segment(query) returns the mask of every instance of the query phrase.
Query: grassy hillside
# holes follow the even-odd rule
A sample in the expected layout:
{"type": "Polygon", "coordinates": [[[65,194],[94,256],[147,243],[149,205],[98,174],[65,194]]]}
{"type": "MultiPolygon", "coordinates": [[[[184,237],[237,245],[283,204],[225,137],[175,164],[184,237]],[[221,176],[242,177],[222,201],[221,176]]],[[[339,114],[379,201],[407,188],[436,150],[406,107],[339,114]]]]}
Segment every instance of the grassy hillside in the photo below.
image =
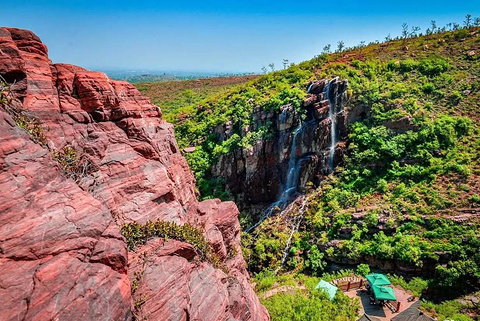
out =
{"type": "MultiPolygon", "coordinates": [[[[478,27],[374,45],[318,58],[302,64],[296,68],[312,70],[316,78],[338,76],[349,80],[352,97],[350,105],[363,104],[371,108],[371,115],[366,121],[354,123],[350,126],[348,154],[343,166],[310,196],[310,202],[300,232],[296,232],[286,269],[303,270],[315,274],[322,273],[326,259],[341,262],[361,263],[375,260],[395,263],[410,271],[429,271],[431,289],[453,296],[479,288],[480,264],[479,215],[472,212],[480,207],[480,143],[479,136],[480,40],[478,27]],[[403,130],[390,130],[385,125],[405,118],[410,120],[403,130]]],[[[252,269],[277,268],[290,230],[285,218],[270,218],[255,234],[245,236],[245,253],[252,269]]]]}
{"type": "Polygon", "coordinates": [[[362,105],[371,111],[365,121],[352,123],[349,128],[347,156],[343,164],[317,189],[310,193],[306,212],[300,213],[294,210],[287,216],[269,218],[252,234],[243,236],[244,254],[252,272],[278,269],[291,229],[290,219],[299,214],[304,216],[299,231],[295,232],[283,272],[322,275],[329,261],[352,264],[367,263],[373,266],[398,266],[409,276],[418,275],[426,279],[422,295],[439,299],[454,298],[480,289],[480,139],[480,30],[477,26],[421,36],[392,40],[319,56],[284,70],[268,74],[190,105],[164,109],[165,116],[176,125],[176,135],[181,147],[196,146],[196,151],[186,157],[195,173],[204,197],[218,196],[222,184],[209,178],[209,169],[219,155],[240,147],[245,147],[270,133],[272,128],[260,128],[244,137],[238,134],[220,142],[211,134],[214,127],[231,120],[238,132],[252,121],[249,116],[255,106],[272,111],[289,102],[299,109],[304,98],[307,83],[314,79],[338,77],[348,79],[350,99],[346,108],[362,105]]]}
{"type": "Polygon", "coordinates": [[[142,82],[134,84],[141,93],[151,98],[153,103],[161,106],[164,117],[169,121],[177,123],[178,116],[183,109],[189,106],[194,105],[203,100],[213,96],[223,94],[234,88],[238,85],[249,81],[258,78],[258,75],[249,75],[245,76],[237,76],[209,78],[180,81],[176,80],[172,81],[156,82],[142,82]]]}

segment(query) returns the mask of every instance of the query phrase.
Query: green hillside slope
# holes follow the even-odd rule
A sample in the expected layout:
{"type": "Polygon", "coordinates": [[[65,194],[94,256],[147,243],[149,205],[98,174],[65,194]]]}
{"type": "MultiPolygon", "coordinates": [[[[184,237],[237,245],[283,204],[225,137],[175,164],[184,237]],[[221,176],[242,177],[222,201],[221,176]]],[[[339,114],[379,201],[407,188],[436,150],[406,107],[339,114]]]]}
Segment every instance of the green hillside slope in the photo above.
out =
{"type": "Polygon", "coordinates": [[[210,176],[210,168],[220,154],[251,145],[254,141],[268,136],[272,130],[267,126],[240,136],[240,131],[251,122],[250,115],[254,108],[277,110],[287,103],[299,108],[305,96],[307,83],[314,79],[339,77],[349,81],[349,99],[346,110],[362,105],[369,111],[365,120],[350,124],[346,158],[342,165],[317,188],[309,193],[304,212],[295,205],[288,215],[269,218],[252,233],[243,235],[244,254],[252,272],[268,271],[280,268],[285,248],[288,255],[281,271],[321,275],[330,263],[355,265],[365,263],[372,267],[403,273],[409,278],[419,275],[426,280],[422,289],[425,296],[440,299],[453,298],[480,290],[480,82],[480,27],[471,27],[361,46],[332,54],[324,54],[284,70],[271,73],[190,105],[164,111],[167,118],[175,124],[177,139],[181,147],[196,146],[195,152],[185,155],[194,171],[203,197],[229,196],[223,193],[222,182],[210,176]],[[238,133],[221,142],[212,134],[214,127],[228,121],[232,121],[238,133]],[[292,228],[292,219],[302,214],[301,225],[293,235],[291,248],[285,247],[292,228]]]}

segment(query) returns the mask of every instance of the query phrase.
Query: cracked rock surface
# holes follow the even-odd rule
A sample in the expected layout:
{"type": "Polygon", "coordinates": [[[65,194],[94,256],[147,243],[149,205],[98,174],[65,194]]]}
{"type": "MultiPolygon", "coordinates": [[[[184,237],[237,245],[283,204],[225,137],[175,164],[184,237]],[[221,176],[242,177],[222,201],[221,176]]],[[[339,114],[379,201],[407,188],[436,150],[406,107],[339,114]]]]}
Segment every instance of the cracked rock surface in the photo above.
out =
{"type": "Polygon", "coordinates": [[[0,107],[0,296],[2,303],[0,320],[131,320],[134,313],[145,316],[152,320],[269,320],[269,315],[252,290],[240,248],[240,227],[238,221],[238,210],[234,203],[214,200],[198,203],[195,190],[195,180],[175,141],[172,125],[161,119],[161,111],[127,82],[110,80],[105,74],[66,64],[52,64],[47,55],[47,47],[30,31],[12,28],[0,28],[0,74],[12,87],[12,105],[27,112],[39,120],[46,139],[44,146],[35,143],[27,132],[20,128],[5,108],[0,107]],[[132,221],[143,223],[157,219],[195,225],[201,229],[224,266],[228,268],[227,273],[206,262],[199,261],[191,245],[173,240],[155,239],[129,253],[119,226],[132,221]],[[91,165],[90,170],[79,181],[68,178],[51,154],[66,147],[71,148],[91,165]],[[137,285],[132,296],[132,282],[137,285]]]}

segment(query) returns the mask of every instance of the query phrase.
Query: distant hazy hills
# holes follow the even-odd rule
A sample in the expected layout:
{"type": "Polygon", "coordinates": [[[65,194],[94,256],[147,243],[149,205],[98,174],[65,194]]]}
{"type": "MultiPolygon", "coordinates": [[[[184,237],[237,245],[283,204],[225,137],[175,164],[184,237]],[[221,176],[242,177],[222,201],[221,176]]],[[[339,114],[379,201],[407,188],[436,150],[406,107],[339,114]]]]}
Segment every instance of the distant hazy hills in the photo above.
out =
{"type": "Polygon", "coordinates": [[[241,76],[255,74],[253,73],[246,73],[236,72],[229,73],[207,72],[174,71],[163,71],[141,70],[132,70],[96,69],[105,73],[111,78],[117,80],[125,80],[132,83],[145,82],[157,82],[177,80],[187,80],[203,78],[220,77],[241,76]]]}

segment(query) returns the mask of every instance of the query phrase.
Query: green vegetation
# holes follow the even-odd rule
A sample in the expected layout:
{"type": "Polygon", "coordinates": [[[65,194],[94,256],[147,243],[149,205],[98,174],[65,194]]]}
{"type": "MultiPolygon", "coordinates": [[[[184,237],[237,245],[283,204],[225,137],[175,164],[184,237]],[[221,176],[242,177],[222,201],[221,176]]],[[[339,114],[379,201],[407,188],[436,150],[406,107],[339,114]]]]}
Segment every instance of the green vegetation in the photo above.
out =
{"type": "MultiPolygon", "coordinates": [[[[402,38],[393,39],[389,36],[384,43],[373,43],[345,49],[342,42],[336,53],[328,54],[332,46],[326,46],[324,54],[283,70],[272,72],[226,91],[167,112],[169,119],[175,124],[177,138],[181,147],[196,146],[195,152],[185,156],[195,173],[203,198],[228,197],[220,179],[211,176],[210,168],[221,155],[239,148],[249,147],[255,140],[272,137],[274,130],[268,123],[254,131],[245,131],[253,122],[252,115],[259,111],[278,111],[282,105],[291,104],[300,114],[307,84],[311,80],[338,77],[349,81],[347,109],[361,108],[367,114],[364,120],[350,124],[346,157],[341,165],[315,190],[311,192],[300,228],[293,236],[286,263],[281,267],[282,257],[291,229],[289,216],[270,217],[252,233],[242,235],[243,252],[251,272],[281,269],[282,273],[321,275],[330,261],[359,264],[358,274],[368,273],[364,263],[379,261],[408,270],[422,271],[428,279],[413,278],[406,280],[392,276],[393,282],[421,296],[424,291],[434,291],[440,299],[454,298],[480,289],[480,219],[471,212],[480,206],[480,99],[480,28],[470,26],[462,28],[454,24],[441,29],[433,23],[424,35],[418,36],[419,28],[405,26],[402,38]],[[224,137],[214,129],[227,123],[231,124],[232,134],[224,137]]],[[[265,303],[275,320],[287,314],[292,320],[298,315],[311,318],[300,306],[315,306],[308,300],[312,294],[297,291],[294,296],[282,295],[265,303]]],[[[423,306],[442,318],[460,319],[461,307],[452,301],[446,301],[442,306],[427,302],[423,306]]],[[[263,275],[258,281],[258,291],[265,291],[270,283],[279,282],[277,277],[263,275]]],[[[293,206],[292,214],[297,214],[298,207],[293,206]]]]}
{"type": "MultiPolygon", "coordinates": [[[[349,129],[348,155],[343,165],[315,191],[300,232],[295,233],[288,263],[284,268],[311,273],[320,273],[323,260],[346,260],[361,263],[371,257],[414,269],[421,269],[433,266],[435,271],[429,282],[430,287],[447,289],[452,296],[477,289],[480,276],[480,263],[478,231],[480,224],[475,218],[468,224],[458,224],[453,219],[459,213],[457,209],[475,207],[478,202],[480,168],[478,163],[480,147],[478,120],[479,100],[473,98],[479,92],[479,84],[474,75],[480,74],[480,61],[466,58],[465,51],[480,48],[480,40],[477,29],[467,33],[460,44],[452,32],[411,39],[408,51],[401,50],[399,40],[363,48],[361,53],[357,50],[328,56],[328,61],[318,65],[318,59],[300,64],[299,68],[314,68],[316,78],[329,78],[335,75],[349,80],[351,93],[350,105],[362,104],[369,107],[369,116],[365,121],[352,123],[349,129]],[[361,219],[354,219],[352,215],[356,208],[364,209],[361,219]],[[429,50],[424,50],[424,44],[429,44],[429,50]],[[323,252],[316,254],[318,248],[323,248],[323,252]],[[328,244],[336,239],[335,246],[328,244]]],[[[266,267],[277,269],[284,243],[276,234],[288,235],[289,230],[286,220],[271,218],[244,241],[250,269],[256,272],[266,267]]]]}
{"type": "Polygon", "coordinates": [[[30,136],[32,140],[36,143],[46,147],[47,143],[46,141],[46,137],[40,122],[34,115],[25,110],[17,108],[12,102],[10,85],[0,75],[0,106],[5,109],[6,112],[10,114],[17,126],[25,130],[30,136]]]}
{"type": "Polygon", "coordinates": [[[209,262],[217,267],[221,267],[220,261],[211,248],[204,235],[200,230],[188,224],[180,225],[173,222],[167,222],[158,220],[155,222],[147,222],[144,226],[137,222],[128,223],[122,226],[121,231],[122,235],[126,238],[129,250],[133,250],[138,246],[144,244],[149,240],[156,237],[160,237],[166,239],[173,239],[191,244],[200,258],[209,262]]]}
{"type": "MultiPolygon", "coordinates": [[[[291,276],[293,275],[275,276],[272,272],[266,271],[255,275],[254,281],[257,285],[257,290],[262,303],[269,311],[272,320],[302,320],[323,320],[327,321],[334,320],[356,320],[358,311],[360,307],[358,299],[352,299],[343,294],[343,292],[338,291],[333,301],[329,300],[328,295],[320,290],[314,288],[321,279],[304,275],[291,276]],[[286,289],[287,293],[280,291],[265,299],[266,291],[273,289],[286,289]]],[[[328,275],[323,279],[329,279],[328,275]]]]}
{"type": "Polygon", "coordinates": [[[473,319],[470,316],[466,314],[466,310],[471,309],[475,315],[475,307],[467,307],[463,305],[457,300],[450,300],[437,304],[432,302],[422,301],[421,305],[421,309],[425,311],[429,314],[441,321],[453,320],[458,321],[469,321],[473,319]]]}

